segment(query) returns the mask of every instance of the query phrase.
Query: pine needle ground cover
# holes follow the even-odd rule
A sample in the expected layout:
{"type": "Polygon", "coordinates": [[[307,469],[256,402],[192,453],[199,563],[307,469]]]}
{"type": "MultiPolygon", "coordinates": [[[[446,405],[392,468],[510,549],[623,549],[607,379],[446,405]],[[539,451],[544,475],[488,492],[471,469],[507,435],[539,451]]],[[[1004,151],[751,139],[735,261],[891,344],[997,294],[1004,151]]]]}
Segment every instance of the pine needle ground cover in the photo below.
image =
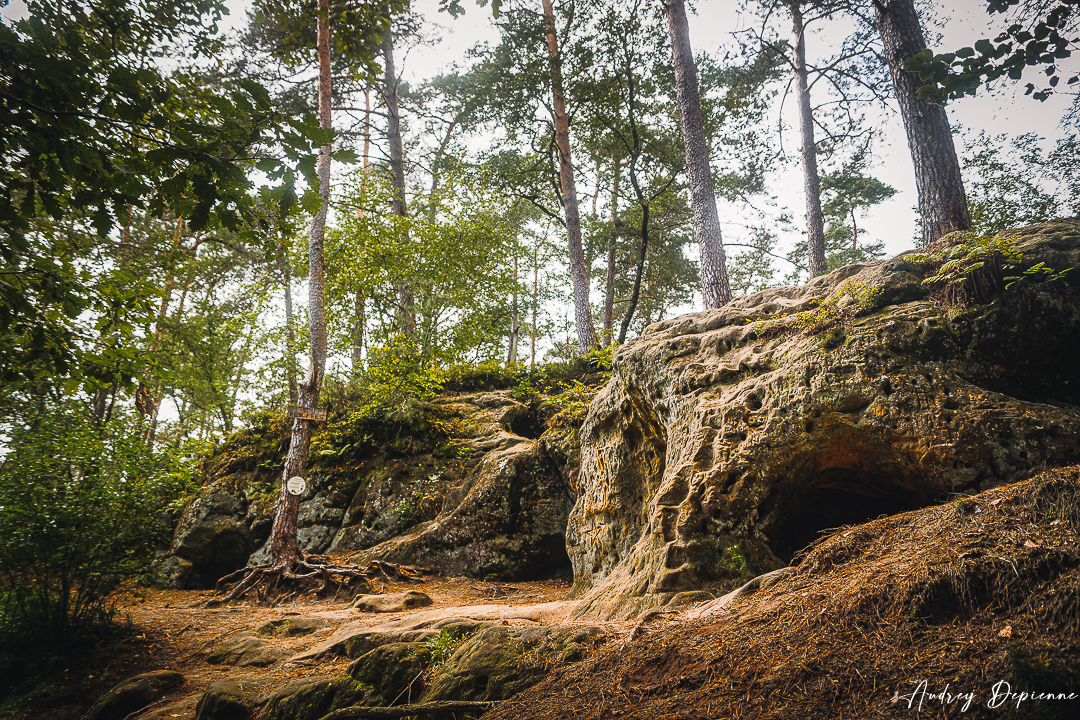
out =
{"type": "Polygon", "coordinates": [[[1033,479],[932,507],[837,530],[803,554],[792,577],[733,606],[728,612],[700,620],[653,624],[640,639],[559,671],[485,718],[639,718],[643,720],[707,718],[908,718],[923,717],[1080,718],[1080,474],[1080,467],[1046,471],[1033,479]],[[1074,699],[1034,699],[1035,692],[1074,699]]]}

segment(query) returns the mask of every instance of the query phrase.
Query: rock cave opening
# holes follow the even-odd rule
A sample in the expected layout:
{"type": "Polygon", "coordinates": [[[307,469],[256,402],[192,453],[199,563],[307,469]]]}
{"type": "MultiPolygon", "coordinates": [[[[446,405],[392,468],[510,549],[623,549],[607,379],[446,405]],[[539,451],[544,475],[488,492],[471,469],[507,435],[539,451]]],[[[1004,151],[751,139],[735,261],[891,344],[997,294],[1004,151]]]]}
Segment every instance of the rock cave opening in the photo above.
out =
{"type": "Polygon", "coordinates": [[[827,470],[807,479],[801,492],[793,492],[784,504],[785,509],[773,514],[777,519],[766,528],[770,548],[784,563],[790,563],[799,552],[832,530],[844,526],[864,523],[884,515],[893,515],[926,506],[930,501],[920,493],[905,486],[899,479],[879,476],[865,477],[854,471],[844,468],[827,470]]]}
{"type": "Polygon", "coordinates": [[[519,436],[527,439],[534,440],[539,438],[546,428],[537,416],[535,412],[531,411],[519,415],[510,421],[509,427],[510,431],[519,436]]]}

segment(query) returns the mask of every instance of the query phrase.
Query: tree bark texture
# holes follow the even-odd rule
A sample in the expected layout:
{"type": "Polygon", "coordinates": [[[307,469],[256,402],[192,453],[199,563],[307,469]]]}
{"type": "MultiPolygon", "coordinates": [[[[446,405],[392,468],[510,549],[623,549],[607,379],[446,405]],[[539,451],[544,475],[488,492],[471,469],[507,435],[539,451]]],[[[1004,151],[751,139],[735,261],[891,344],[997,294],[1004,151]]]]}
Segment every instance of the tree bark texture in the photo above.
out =
{"type": "Polygon", "coordinates": [[[905,62],[927,48],[913,0],[874,0],[877,27],[881,37],[904,124],[915,172],[923,245],[929,245],[950,232],[971,230],[971,223],[957,155],[945,110],[918,97],[916,92],[922,83],[917,73],[909,73],[904,69],[905,62]]]}
{"type": "Polygon", "coordinates": [[[800,122],[801,148],[808,241],[810,276],[824,275],[827,271],[825,252],[824,221],[820,198],[820,180],[817,162],[812,109],[808,84],[808,72],[806,63],[805,30],[800,0],[792,0],[789,4],[793,22],[793,30],[796,40],[794,59],[794,69],[796,77],[796,91],[800,122]]]}
{"type": "Polygon", "coordinates": [[[699,246],[701,283],[705,309],[721,307],[732,299],[716,204],[715,193],[702,117],[697,76],[690,43],[687,17],[683,0],[667,0],[665,7],[672,47],[676,87],[676,96],[685,151],[695,233],[699,246]]]}
{"type": "MultiPolygon", "coordinates": [[[[390,164],[394,197],[393,213],[403,219],[407,218],[407,209],[405,193],[405,178],[403,146],[400,127],[400,108],[397,89],[397,77],[394,61],[392,32],[388,32],[384,45],[384,77],[388,140],[390,149],[390,164]]],[[[398,284],[399,323],[402,332],[411,338],[416,332],[416,322],[414,293],[411,284],[403,281],[398,284]]],[[[406,243],[410,242],[406,231],[402,239],[406,243]]]]}
{"type": "Polygon", "coordinates": [[[580,351],[586,352],[599,346],[592,320],[592,312],[589,300],[589,279],[582,248],[579,210],[570,147],[569,127],[562,84],[561,64],[555,28],[554,10],[551,0],[542,0],[551,74],[554,122],[556,141],[559,156],[560,182],[567,229],[570,272],[573,288],[576,326],[580,351]]]}
{"type": "MultiPolygon", "coordinates": [[[[322,204],[311,225],[308,242],[309,256],[309,322],[311,362],[306,379],[299,387],[298,406],[313,409],[317,406],[325,369],[327,346],[324,301],[324,277],[323,244],[329,201],[331,148],[329,144],[321,147],[317,168],[322,204]]],[[[305,477],[313,420],[296,419],[293,424],[288,454],[285,463],[280,494],[270,539],[271,562],[276,567],[291,567],[301,557],[297,541],[297,517],[301,496],[290,494],[286,483],[293,476],[305,477]]],[[[320,126],[325,129],[331,128],[331,75],[328,19],[329,15],[328,0],[319,0],[319,7],[316,49],[319,61],[319,106],[320,126]]]]}
{"type": "Polygon", "coordinates": [[[617,212],[617,204],[621,166],[619,161],[616,157],[613,170],[613,179],[611,199],[611,215],[612,231],[609,242],[605,283],[605,291],[603,329],[603,342],[605,347],[610,346],[613,340],[613,322],[614,282],[616,266],[617,212]]]}

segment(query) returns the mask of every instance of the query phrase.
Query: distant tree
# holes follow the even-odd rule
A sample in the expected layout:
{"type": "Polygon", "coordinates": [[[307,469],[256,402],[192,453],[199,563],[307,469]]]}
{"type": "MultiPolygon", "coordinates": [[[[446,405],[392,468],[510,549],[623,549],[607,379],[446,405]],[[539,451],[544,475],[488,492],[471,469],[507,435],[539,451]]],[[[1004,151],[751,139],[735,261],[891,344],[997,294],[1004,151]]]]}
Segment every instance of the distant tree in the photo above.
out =
{"type": "Polygon", "coordinates": [[[1033,132],[1010,138],[1004,135],[991,136],[981,131],[978,136],[967,140],[962,160],[969,193],[969,203],[974,231],[982,235],[991,234],[1026,225],[1049,221],[1063,214],[1080,215],[1080,145],[1076,134],[1062,138],[1051,152],[1045,152],[1040,145],[1041,139],[1033,132]]]}

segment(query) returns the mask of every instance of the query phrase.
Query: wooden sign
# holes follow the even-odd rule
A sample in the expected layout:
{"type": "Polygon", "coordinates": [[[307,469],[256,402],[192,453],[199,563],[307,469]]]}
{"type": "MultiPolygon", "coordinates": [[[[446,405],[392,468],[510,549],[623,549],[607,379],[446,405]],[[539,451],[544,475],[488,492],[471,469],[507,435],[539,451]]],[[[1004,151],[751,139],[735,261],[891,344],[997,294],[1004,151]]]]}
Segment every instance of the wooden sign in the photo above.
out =
{"type": "Polygon", "coordinates": [[[287,408],[287,417],[295,419],[303,419],[319,421],[325,420],[327,416],[326,409],[303,407],[289,404],[287,408]]]}

